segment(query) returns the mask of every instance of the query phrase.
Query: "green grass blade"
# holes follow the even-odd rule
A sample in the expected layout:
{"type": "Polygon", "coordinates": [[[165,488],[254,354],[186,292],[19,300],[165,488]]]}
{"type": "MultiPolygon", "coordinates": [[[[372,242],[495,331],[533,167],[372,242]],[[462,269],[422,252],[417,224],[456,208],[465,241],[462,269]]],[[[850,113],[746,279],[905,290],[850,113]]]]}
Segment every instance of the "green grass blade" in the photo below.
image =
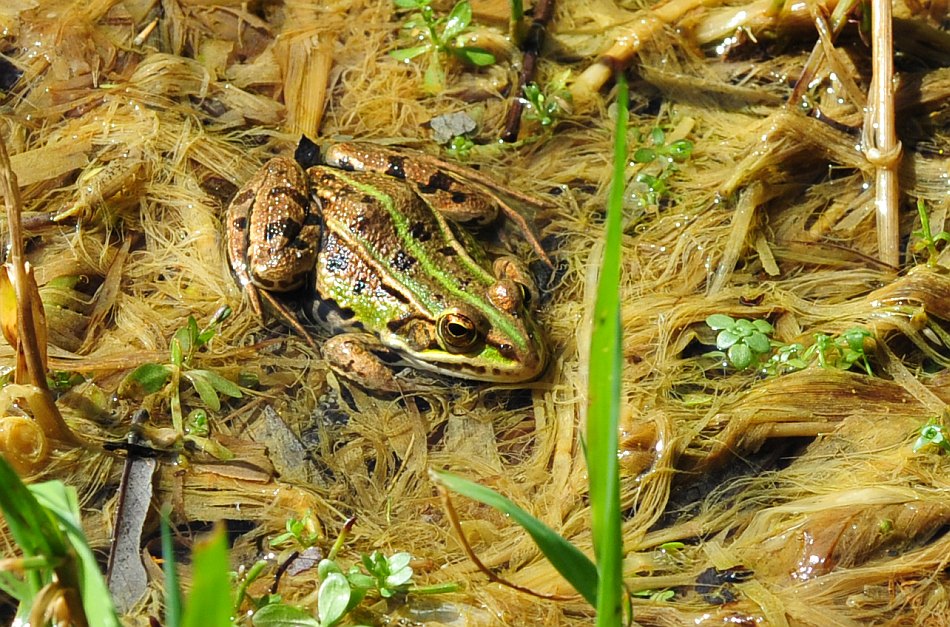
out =
{"type": "Polygon", "coordinates": [[[607,209],[604,255],[594,312],[589,373],[589,407],[586,437],[593,538],[599,576],[599,583],[596,603],[598,627],[617,626],[621,624],[621,603],[623,594],[622,565],[623,552],[621,526],[618,461],[617,457],[621,386],[620,278],[621,258],[622,213],[627,158],[627,83],[622,73],[618,73],[617,110],[614,150],[614,167],[607,209]]]}
{"type": "Polygon", "coordinates": [[[452,491],[490,506],[506,514],[525,529],[551,564],[590,604],[595,606],[598,574],[595,564],[576,547],[536,518],[505,497],[491,489],[443,471],[429,470],[434,479],[452,491]]]}
{"type": "Polygon", "coordinates": [[[182,601],[174,550],[174,546],[169,518],[170,507],[166,506],[161,511],[161,540],[165,586],[165,627],[180,627],[182,623],[182,601]]]}
{"type": "Polygon", "coordinates": [[[231,616],[234,611],[229,574],[230,567],[228,553],[227,538],[223,527],[218,525],[212,535],[196,545],[193,556],[192,587],[182,621],[183,627],[231,627],[232,623],[231,616]]]}
{"type": "Polygon", "coordinates": [[[83,606],[89,623],[98,627],[120,627],[120,623],[113,604],[110,592],[100,570],[94,554],[87,541],[81,526],[81,513],[75,488],[66,485],[59,481],[51,481],[28,487],[40,504],[48,509],[55,517],[64,530],[69,543],[78,558],[77,578],[83,606]]]}
{"type": "MultiPolygon", "coordinates": [[[[67,546],[64,533],[54,522],[50,513],[42,507],[6,460],[0,455],[0,507],[14,541],[25,557],[42,556],[53,564],[66,558],[67,546]]],[[[51,572],[42,573],[38,570],[27,570],[25,577],[26,585],[20,589],[27,594],[18,599],[21,604],[17,614],[28,613],[35,595],[43,586],[52,580],[51,572]]]]}

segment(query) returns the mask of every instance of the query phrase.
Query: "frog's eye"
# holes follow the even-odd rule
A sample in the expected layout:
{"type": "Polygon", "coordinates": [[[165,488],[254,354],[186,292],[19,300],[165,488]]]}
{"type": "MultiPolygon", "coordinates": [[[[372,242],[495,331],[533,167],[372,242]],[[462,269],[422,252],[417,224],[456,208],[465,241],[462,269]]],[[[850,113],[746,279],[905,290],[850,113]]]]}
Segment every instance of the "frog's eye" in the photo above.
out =
{"type": "Polygon", "coordinates": [[[439,336],[447,350],[453,350],[462,351],[472,347],[479,340],[479,332],[474,322],[466,316],[456,312],[451,312],[443,315],[438,321],[437,329],[439,336]]]}

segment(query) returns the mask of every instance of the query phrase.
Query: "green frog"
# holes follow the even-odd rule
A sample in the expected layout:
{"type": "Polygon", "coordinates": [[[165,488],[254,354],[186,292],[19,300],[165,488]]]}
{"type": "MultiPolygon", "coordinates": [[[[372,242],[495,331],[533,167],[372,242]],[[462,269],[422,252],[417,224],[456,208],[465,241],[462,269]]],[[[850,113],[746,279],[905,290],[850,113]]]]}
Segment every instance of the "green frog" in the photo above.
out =
{"type": "MultiPolygon", "coordinates": [[[[327,150],[322,163],[304,170],[295,160],[279,157],[271,160],[234,196],[227,213],[228,257],[236,277],[249,294],[252,308],[262,316],[261,298],[279,308],[275,294],[304,287],[313,288],[314,314],[333,334],[322,346],[322,354],[333,371],[370,390],[398,393],[407,387],[393,369],[398,365],[470,380],[510,383],[529,381],[539,376],[547,364],[548,349],[530,309],[538,293],[524,265],[509,255],[490,260],[481,245],[459,224],[492,222],[499,213],[498,198],[483,186],[434,165],[428,157],[363,143],[336,144],[327,150]]],[[[306,330],[284,309],[283,319],[309,339],[306,330]]]]}

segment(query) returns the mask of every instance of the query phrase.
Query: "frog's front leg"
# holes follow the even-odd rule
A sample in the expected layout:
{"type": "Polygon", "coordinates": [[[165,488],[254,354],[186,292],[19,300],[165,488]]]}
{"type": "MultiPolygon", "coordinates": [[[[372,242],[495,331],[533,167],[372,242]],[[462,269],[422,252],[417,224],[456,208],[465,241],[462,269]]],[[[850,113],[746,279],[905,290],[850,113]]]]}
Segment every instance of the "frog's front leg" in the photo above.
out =
{"type": "Polygon", "coordinates": [[[516,314],[523,309],[530,309],[539,303],[540,296],[536,285],[530,273],[520,260],[511,256],[502,256],[495,259],[493,263],[493,273],[497,280],[488,290],[489,299],[498,308],[509,313],[516,314]]]}
{"type": "Polygon", "coordinates": [[[405,386],[401,386],[392,369],[378,355],[391,352],[376,337],[365,333],[344,333],[330,338],[323,344],[322,351],[324,359],[334,372],[370,391],[389,393],[397,393],[405,391],[405,386]]]}

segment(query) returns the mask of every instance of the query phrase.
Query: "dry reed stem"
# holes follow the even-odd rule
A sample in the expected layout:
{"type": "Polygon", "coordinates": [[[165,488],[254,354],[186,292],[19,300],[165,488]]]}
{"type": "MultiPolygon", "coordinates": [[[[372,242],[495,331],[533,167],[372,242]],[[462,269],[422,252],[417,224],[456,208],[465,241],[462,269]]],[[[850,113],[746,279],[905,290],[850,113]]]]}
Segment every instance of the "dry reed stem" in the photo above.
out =
{"type": "Polygon", "coordinates": [[[897,170],[901,159],[901,146],[896,137],[895,120],[895,93],[893,51],[893,33],[891,0],[873,0],[871,5],[872,19],[872,34],[873,76],[869,97],[869,107],[864,129],[864,151],[868,161],[875,166],[876,202],[879,256],[882,261],[895,268],[899,266],[899,194],[897,170]]]}
{"type": "Polygon", "coordinates": [[[28,399],[36,420],[40,423],[47,437],[65,444],[77,445],[79,441],[66,424],[55,403],[48,387],[46,378],[45,347],[40,347],[36,342],[45,341],[46,333],[39,328],[45,324],[34,278],[25,260],[23,238],[20,220],[22,203],[16,178],[2,137],[0,137],[0,179],[6,204],[8,228],[10,236],[9,267],[17,301],[17,352],[23,355],[29,381],[39,391],[28,399]]]}

